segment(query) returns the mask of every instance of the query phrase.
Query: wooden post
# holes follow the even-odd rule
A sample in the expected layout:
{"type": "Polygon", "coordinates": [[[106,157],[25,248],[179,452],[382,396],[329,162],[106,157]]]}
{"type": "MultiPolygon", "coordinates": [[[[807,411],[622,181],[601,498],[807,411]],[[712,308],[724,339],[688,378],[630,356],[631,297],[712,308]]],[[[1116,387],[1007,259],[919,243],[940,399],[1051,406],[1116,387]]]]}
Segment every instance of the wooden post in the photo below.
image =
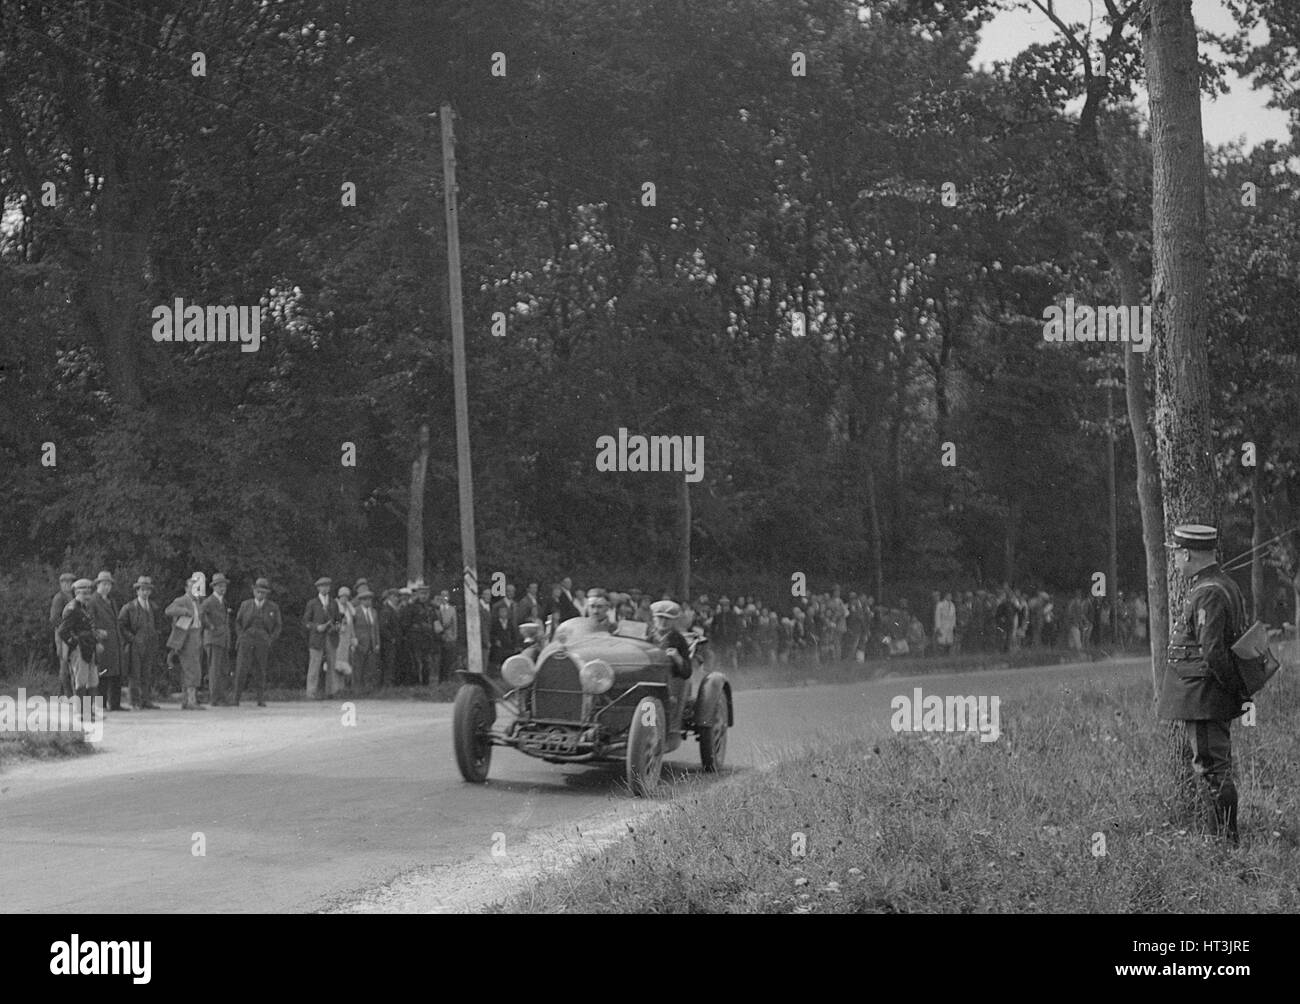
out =
{"type": "Polygon", "coordinates": [[[473,493],[468,423],[465,350],[455,172],[453,114],[450,102],[443,102],[440,111],[448,256],[450,310],[451,315],[458,475],[458,494],[462,551],[465,612],[464,620],[468,671],[483,673],[474,526],[473,493]]]}

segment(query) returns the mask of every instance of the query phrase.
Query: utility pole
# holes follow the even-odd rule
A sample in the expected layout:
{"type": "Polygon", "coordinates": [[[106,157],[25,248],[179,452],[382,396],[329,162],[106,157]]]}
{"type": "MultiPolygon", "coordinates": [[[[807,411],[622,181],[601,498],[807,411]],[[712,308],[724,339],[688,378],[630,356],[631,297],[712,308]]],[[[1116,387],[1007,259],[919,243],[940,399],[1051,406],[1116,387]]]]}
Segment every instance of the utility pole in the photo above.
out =
{"type": "Polygon", "coordinates": [[[468,671],[483,673],[477,578],[472,479],[468,419],[466,365],[455,171],[453,112],[449,102],[443,102],[440,112],[448,257],[450,310],[451,314],[460,525],[463,566],[465,613],[464,621],[468,671]]]}

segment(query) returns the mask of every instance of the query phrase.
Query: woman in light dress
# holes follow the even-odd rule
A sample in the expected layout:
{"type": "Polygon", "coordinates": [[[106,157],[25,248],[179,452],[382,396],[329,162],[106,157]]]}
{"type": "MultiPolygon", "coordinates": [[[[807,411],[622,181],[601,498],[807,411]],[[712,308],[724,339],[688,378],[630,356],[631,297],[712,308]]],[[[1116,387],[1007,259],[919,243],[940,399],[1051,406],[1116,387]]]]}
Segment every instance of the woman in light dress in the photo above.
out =
{"type": "Polygon", "coordinates": [[[338,694],[344,687],[345,683],[350,684],[352,674],[351,657],[358,643],[355,632],[355,608],[351,601],[351,590],[345,585],[338,590],[337,603],[341,618],[341,623],[335,659],[327,681],[329,695],[338,694]]]}

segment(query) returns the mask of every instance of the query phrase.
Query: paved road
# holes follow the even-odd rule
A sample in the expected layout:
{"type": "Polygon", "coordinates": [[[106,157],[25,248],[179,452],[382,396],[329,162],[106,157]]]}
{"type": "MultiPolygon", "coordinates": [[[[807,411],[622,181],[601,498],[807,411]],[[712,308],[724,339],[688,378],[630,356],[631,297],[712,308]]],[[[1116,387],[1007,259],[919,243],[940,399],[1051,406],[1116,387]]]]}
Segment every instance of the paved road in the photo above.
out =
{"type": "MultiPolygon", "coordinates": [[[[414,702],[358,701],[355,726],[344,726],[339,705],[299,703],[187,713],[171,709],[109,716],[99,752],[90,757],[15,765],[0,775],[0,854],[6,876],[0,908],[7,912],[203,912],[466,908],[476,900],[456,897],[475,867],[502,872],[493,851],[535,848],[557,833],[618,832],[620,824],[658,808],[627,796],[618,770],[548,765],[503,748],[495,751],[489,785],[475,786],[461,782],[451,754],[450,705],[414,702]]],[[[1091,678],[1104,684],[1143,677],[1146,659],[917,678],[894,677],[853,685],[741,691],[727,757],[735,775],[759,768],[817,739],[887,732],[891,698],[920,685],[926,693],[1000,695],[1004,729],[1025,689],[1091,678]]],[[[692,739],[668,760],[675,779],[698,775],[698,752],[692,739]]]]}

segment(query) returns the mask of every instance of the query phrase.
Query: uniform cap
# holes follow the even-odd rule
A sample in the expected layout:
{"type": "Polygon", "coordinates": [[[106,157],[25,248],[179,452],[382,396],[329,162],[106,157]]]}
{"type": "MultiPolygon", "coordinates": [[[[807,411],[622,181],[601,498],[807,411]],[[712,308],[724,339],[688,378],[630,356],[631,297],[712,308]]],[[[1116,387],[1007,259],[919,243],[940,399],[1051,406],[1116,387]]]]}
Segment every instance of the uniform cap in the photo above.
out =
{"type": "Polygon", "coordinates": [[[87,578],[76,579],[73,585],[74,590],[85,589],[93,589],[95,584],[93,581],[87,578]]]}
{"type": "Polygon", "coordinates": [[[1212,526],[1200,524],[1184,524],[1176,527],[1173,532],[1173,541],[1164,545],[1169,548],[1183,548],[1194,550],[1213,551],[1217,545],[1218,539],[1218,530],[1212,526]]]}
{"type": "Polygon", "coordinates": [[[661,600],[651,604],[651,612],[653,616],[670,618],[675,620],[681,616],[681,609],[679,605],[673,601],[661,600]]]}

